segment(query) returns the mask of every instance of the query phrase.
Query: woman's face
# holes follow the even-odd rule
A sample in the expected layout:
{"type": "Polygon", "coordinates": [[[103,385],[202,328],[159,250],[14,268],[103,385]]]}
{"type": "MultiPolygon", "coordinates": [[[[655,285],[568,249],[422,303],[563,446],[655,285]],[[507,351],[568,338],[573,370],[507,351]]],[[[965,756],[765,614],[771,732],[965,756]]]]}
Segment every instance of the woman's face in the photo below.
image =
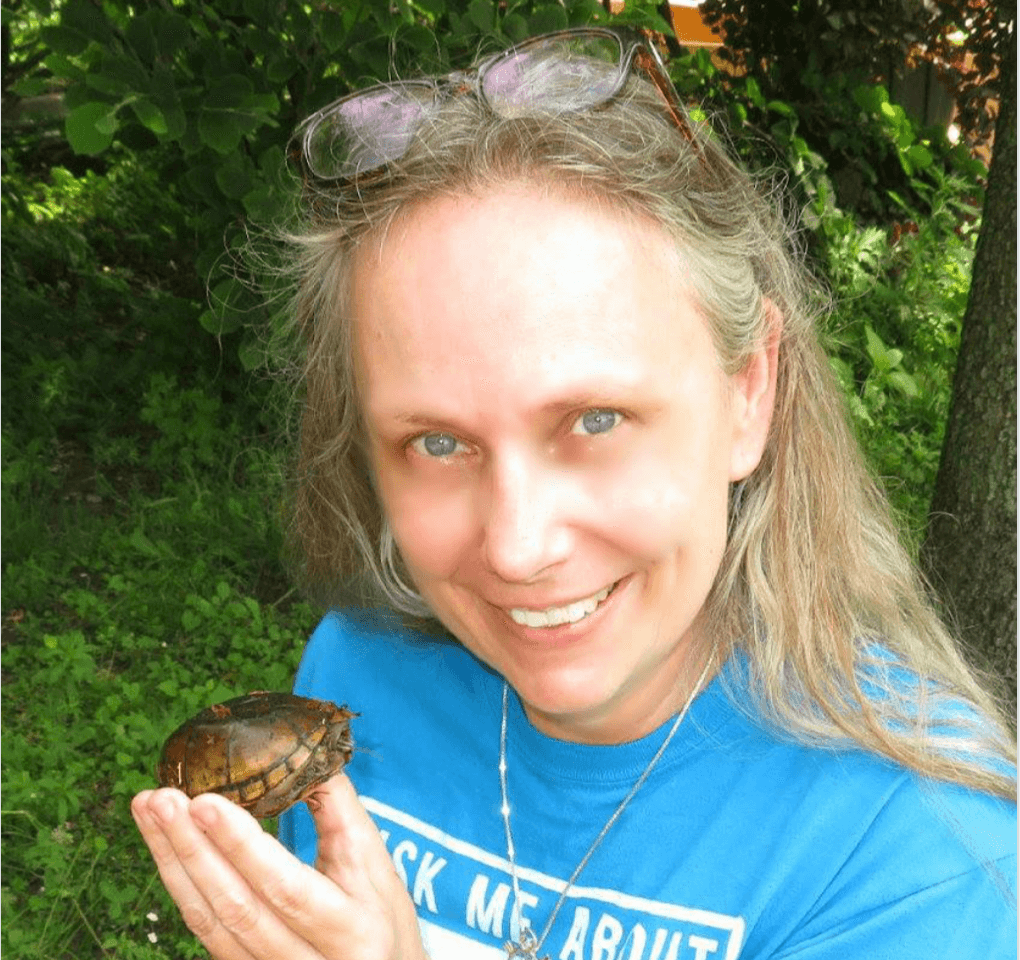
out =
{"type": "Polygon", "coordinates": [[[622,742],[645,735],[678,710],[699,672],[687,660],[698,647],[698,618],[716,574],[726,541],[728,487],[751,472],[761,456],[771,410],[775,353],[763,349],[734,377],[722,372],[707,326],[689,295],[682,262],[669,238],[655,224],[559,191],[514,185],[478,196],[438,199],[411,211],[359,255],[353,292],[359,386],[379,495],[403,559],[427,604],[461,642],[511,682],[533,723],[552,737],[594,743],[622,742]]]}

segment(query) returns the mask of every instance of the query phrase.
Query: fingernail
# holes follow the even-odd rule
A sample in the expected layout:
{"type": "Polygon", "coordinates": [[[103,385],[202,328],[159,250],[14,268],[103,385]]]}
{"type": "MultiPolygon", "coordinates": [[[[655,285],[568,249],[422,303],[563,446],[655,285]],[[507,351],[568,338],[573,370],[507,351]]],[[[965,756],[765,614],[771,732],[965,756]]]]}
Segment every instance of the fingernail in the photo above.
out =
{"type": "Polygon", "coordinates": [[[137,824],[150,823],[152,819],[148,807],[148,801],[144,803],[140,802],[130,804],[130,811],[133,818],[137,824]]]}
{"type": "Polygon", "coordinates": [[[213,807],[205,805],[192,806],[190,811],[193,820],[201,827],[206,830],[214,829],[219,822],[220,817],[219,812],[213,807]]]}
{"type": "Polygon", "coordinates": [[[175,814],[174,805],[170,796],[158,793],[153,796],[148,808],[161,823],[168,824],[173,821],[175,814]]]}

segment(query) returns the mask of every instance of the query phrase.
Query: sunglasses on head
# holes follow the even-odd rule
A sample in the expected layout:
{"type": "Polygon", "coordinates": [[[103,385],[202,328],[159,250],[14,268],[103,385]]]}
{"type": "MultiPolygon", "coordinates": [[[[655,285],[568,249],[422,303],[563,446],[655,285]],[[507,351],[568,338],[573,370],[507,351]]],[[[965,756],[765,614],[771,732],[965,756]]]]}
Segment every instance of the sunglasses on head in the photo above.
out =
{"type": "Polygon", "coordinates": [[[483,61],[477,68],[440,77],[379,84],[335,100],[306,119],[297,130],[304,165],[311,175],[322,181],[351,181],[380,170],[405,155],[417,130],[447,97],[471,91],[494,113],[502,117],[583,112],[597,108],[614,98],[622,89],[634,65],[645,73],[661,94],[673,122],[688,141],[695,141],[689,118],[655,45],[638,31],[593,27],[565,30],[531,38],[483,61]]]}

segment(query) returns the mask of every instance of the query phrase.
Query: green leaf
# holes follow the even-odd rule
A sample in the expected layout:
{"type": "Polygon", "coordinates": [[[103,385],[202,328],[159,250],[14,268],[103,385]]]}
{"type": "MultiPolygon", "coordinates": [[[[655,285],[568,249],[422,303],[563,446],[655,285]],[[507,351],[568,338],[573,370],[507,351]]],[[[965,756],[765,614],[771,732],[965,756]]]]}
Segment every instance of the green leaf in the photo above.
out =
{"type": "Polygon", "coordinates": [[[181,139],[187,128],[186,116],[177,91],[173,72],[163,65],[158,65],[155,70],[149,88],[149,97],[162,113],[167,127],[166,135],[173,140],[181,139]]]}
{"type": "Polygon", "coordinates": [[[251,190],[252,166],[246,156],[239,151],[235,151],[224,160],[218,167],[215,174],[217,184],[224,195],[232,199],[239,199],[251,190]]]}
{"type": "Polygon", "coordinates": [[[158,559],[162,556],[160,551],[144,532],[141,527],[137,527],[130,536],[129,543],[140,553],[152,559],[158,559]]]}
{"type": "Polygon", "coordinates": [[[173,140],[180,140],[184,135],[187,129],[187,125],[186,116],[182,107],[178,105],[174,105],[169,109],[164,108],[163,111],[167,126],[167,136],[173,140]]]}
{"type": "Polygon", "coordinates": [[[198,320],[202,325],[202,330],[214,337],[221,337],[235,332],[241,324],[228,321],[221,309],[218,313],[214,310],[204,310],[199,316],[198,320]]]}
{"type": "Polygon", "coordinates": [[[767,105],[770,111],[793,119],[797,119],[797,112],[792,106],[784,101],[776,100],[770,100],[767,105]]]}
{"type": "Polygon", "coordinates": [[[265,348],[258,340],[251,338],[245,340],[239,348],[238,352],[239,358],[244,369],[249,372],[258,368],[265,362],[265,348]]]}
{"type": "Polygon", "coordinates": [[[169,131],[167,121],[162,111],[157,106],[147,99],[140,99],[132,102],[131,106],[139,120],[144,126],[158,136],[165,136],[169,131]]]}
{"type": "Polygon", "coordinates": [[[204,107],[208,109],[230,109],[239,107],[246,99],[254,94],[254,86],[249,78],[240,74],[232,74],[221,78],[211,84],[203,103],[204,107]]]}
{"type": "Polygon", "coordinates": [[[157,51],[156,31],[158,22],[162,16],[162,11],[151,9],[139,15],[132,17],[125,30],[125,35],[130,45],[141,60],[149,65],[156,59],[157,51]]]}
{"type": "Polygon", "coordinates": [[[854,380],[852,368],[843,359],[833,356],[829,356],[829,364],[844,390],[848,390],[852,389],[854,380]]]}
{"type": "Polygon", "coordinates": [[[244,0],[243,6],[246,15],[260,27],[265,27],[272,23],[275,12],[279,5],[271,0],[244,0]]]}
{"type": "Polygon", "coordinates": [[[63,55],[74,56],[83,52],[89,44],[89,38],[79,30],[65,26],[43,27],[40,31],[40,36],[44,44],[53,51],[63,55]]]}
{"type": "Polygon", "coordinates": [[[920,394],[920,390],[915,378],[901,370],[895,370],[888,375],[888,382],[901,393],[908,398],[915,398],[920,394]]]}
{"type": "MultiPolygon", "coordinates": [[[[584,26],[604,16],[605,9],[600,0],[573,0],[567,3],[569,24],[573,27],[584,26]]],[[[657,27],[661,32],[665,31],[657,27]]]]}
{"type": "Polygon", "coordinates": [[[529,34],[528,24],[524,17],[516,13],[511,13],[504,17],[502,23],[502,29],[506,36],[514,43],[518,43],[527,38],[529,34]]]}
{"type": "Polygon", "coordinates": [[[790,136],[789,144],[792,155],[802,162],[812,156],[812,152],[806,140],[798,135],[790,136]]]}
{"type": "Polygon", "coordinates": [[[101,134],[112,136],[118,128],[117,111],[120,108],[115,108],[109,112],[96,120],[95,125],[97,131],[101,134]]]}
{"type": "Polygon", "coordinates": [[[79,65],[61,54],[52,53],[43,60],[44,66],[52,72],[55,77],[68,80],[77,85],[84,84],[86,74],[79,65]]]}
{"type": "Polygon", "coordinates": [[[557,5],[541,6],[534,11],[528,19],[530,35],[535,35],[565,29],[570,25],[567,14],[562,6],[557,5]]]}
{"type": "Polygon", "coordinates": [[[915,144],[906,151],[911,163],[916,170],[925,170],[933,164],[933,157],[930,151],[924,146],[920,144],[915,144]]]}
{"type": "Polygon", "coordinates": [[[903,352],[899,349],[887,347],[869,323],[865,325],[866,350],[872,362],[874,370],[880,374],[888,374],[900,365],[903,359],[903,352]]]}
{"type": "Polygon", "coordinates": [[[101,76],[109,82],[121,84],[125,89],[135,92],[147,91],[150,80],[149,72],[143,68],[134,57],[105,52],[102,59],[100,72],[91,76],[101,76]]]}
{"type": "Polygon", "coordinates": [[[255,115],[261,115],[263,120],[267,120],[279,110],[279,101],[276,95],[272,93],[254,93],[243,98],[240,104],[240,111],[255,115]]]}
{"type": "Polygon", "coordinates": [[[323,45],[328,53],[333,53],[349,42],[350,34],[342,19],[338,16],[330,14],[321,16],[317,25],[316,40],[323,45]]]}
{"type": "Polygon", "coordinates": [[[295,57],[281,53],[276,53],[269,58],[266,68],[266,77],[271,83],[282,84],[291,78],[300,68],[301,64],[295,57]]]}
{"type": "Polygon", "coordinates": [[[41,77],[29,76],[23,78],[12,85],[12,91],[22,97],[33,97],[43,95],[49,92],[50,85],[47,79],[41,77]]]}
{"type": "MultiPolygon", "coordinates": [[[[206,205],[211,207],[220,202],[220,198],[214,174],[210,168],[212,164],[207,153],[202,159],[207,162],[195,162],[190,164],[183,177],[183,181],[189,190],[206,205]]],[[[212,263],[205,263],[200,255],[199,261],[196,265],[201,275],[205,273],[212,268],[212,263]]],[[[218,249],[213,256],[218,256],[218,249]]]]}
{"type": "Polygon", "coordinates": [[[414,0],[414,5],[433,17],[438,18],[442,16],[446,9],[446,4],[445,0],[414,0]]]}
{"type": "Polygon", "coordinates": [[[495,22],[493,5],[492,0],[472,0],[467,11],[467,18],[480,32],[485,33],[492,30],[495,22]]]}
{"type": "Polygon", "coordinates": [[[746,81],[746,90],[747,96],[753,105],[760,107],[765,106],[765,101],[760,89],[759,83],[752,77],[748,77],[746,81]]]}
{"type": "Polygon", "coordinates": [[[235,329],[237,325],[231,326],[227,317],[245,291],[243,286],[237,279],[229,278],[218,283],[212,290],[209,297],[213,312],[216,314],[216,323],[220,325],[213,330],[203,319],[203,326],[215,333],[220,333],[235,329]]]}
{"type": "Polygon", "coordinates": [[[181,14],[164,12],[160,18],[157,41],[161,57],[167,60],[173,58],[178,51],[189,44],[192,39],[192,29],[187,19],[181,14]]]}
{"type": "Polygon", "coordinates": [[[271,221],[284,210],[284,196],[272,184],[260,183],[257,187],[244,195],[242,199],[246,214],[254,221],[271,221]]]}
{"type": "Polygon", "coordinates": [[[626,3],[621,13],[614,16],[613,20],[622,24],[650,30],[668,35],[673,35],[672,25],[650,6],[626,3]]]}
{"type": "Polygon", "coordinates": [[[104,46],[110,44],[114,39],[114,32],[107,15],[103,8],[92,3],[87,0],[67,0],[61,10],[61,25],[78,31],[90,39],[95,41],[104,46]]]}
{"type": "Polygon", "coordinates": [[[124,80],[101,73],[89,73],[86,77],[86,85],[91,90],[114,97],[121,97],[131,92],[132,88],[124,80]]]}
{"type": "Polygon", "coordinates": [[[883,104],[888,102],[888,94],[884,87],[872,85],[860,85],[854,89],[852,95],[859,107],[870,112],[878,112],[883,104]]]}
{"type": "Polygon", "coordinates": [[[865,324],[866,349],[869,356],[877,366],[880,358],[884,357],[887,348],[882,340],[874,330],[870,324],[865,324]]]}
{"type": "Polygon", "coordinates": [[[117,128],[116,108],[107,103],[92,101],[84,104],[70,111],[65,122],[65,129],[68,141],[76,153],[86,155],[97,155],[110,147],[117,128]]]}
{"type": "Polygon", "coordinates": [[[226,155],[238,149],[247,130],[247,124],[243,122],[236,112],[227,110],[202,109],[198,121],[198,132],[203,143],[220,154],[226,155]]]}

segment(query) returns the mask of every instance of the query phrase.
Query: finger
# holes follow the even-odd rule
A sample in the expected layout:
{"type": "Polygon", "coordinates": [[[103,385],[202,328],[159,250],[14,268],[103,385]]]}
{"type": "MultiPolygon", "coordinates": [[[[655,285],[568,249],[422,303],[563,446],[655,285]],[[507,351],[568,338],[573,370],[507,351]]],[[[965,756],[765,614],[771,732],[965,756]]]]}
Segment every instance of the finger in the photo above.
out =
{"type": "MultiPolygon", "coordinates": [[[[192,816],[238,873],[247,880],[261,901],[289,928],[309,944],[330,956],[340,943],[348,956],[374,955],[389,956],[381,940],[393,935],[376,898],[358,901],[329,878],[296,859],[273,837],[265,833],[251,817],[239,817],[233,804],[216,795],[204,795],[192,801],[192,816]]],[[[276,948],[268,955],[295,957],[295,952],[276,948]]],[[[259,944],[248,942],[244,934],[239,934],[253,952],[258,954],[259,944]]]]}
{"type": "Polygon", "coordinates": [[[361,803],[351,781],[340,772],[315,791],[307,803],[314,817],[319,844],[316,867],[353,895],[357,894],[359,906],[363,909],[361,935],[381,928],[387,936],[388,949],[373,955],[427,959],[421,940],[420,930],[414,905],[394,866],[378,828],[361,803]],[[381,925],[372,927],[377,920],[381,925]]]}
{"type": "Polygon", "coordinates": [[[368,881],[377,892],[391,891],[394,883],[403,886],[396,872],[377,826],[362,805],[350,780],[340,772],[321,786],[309,799],[308,805],[315,821],[318,841],[316,868],[353,893],[351,883],[357,884],[359,878],[368,881]]]}
{"type": "MultiPolygon", "coordinates": [[[[233,938],[225,935],[208,901],[193,881],[171,838],[171,834],[180,834],[184,821],[191,821],[187,814],[188,799],[179,791],[166,789],[157,791],[144,791],[135,797],[131,806],[132,814],[156,864],[163,884],[176,902],[186,924],[214,956],[223,960],[254,960],[251,954],[233,938]]],[[[186,836],[177,840],[178,846],[186,850],[189,840],[186,836]]],[[[194,846],[205,841],[198,831],[198,837],[191,837],[190,843],[194,846]]]]}
{"type": "MultiPolygon", "coordinates": [[[[318,955],[299,934],[289,928],[258,895],[257,891],[235,868],[192,816],[193,803],[176,791],[157,791],[148,805],[162,828],[170,851],[160,851],[167,859],[167,870],[161,869],[161,876],[180,907],[184,921],[215,957],[227,960],[266,960],[283,956],[296,960],[311,960],[318,955]],[[194,890],[196,895],[188,896],[184,891],[194,890]]],[[[215,798],[229,809],[229,814],[262,835],[259,825],[244,811],[221,798],[215,798]]],[[[272,861],[264,861],[261,865],[262,874],[271,874],[276,866],[272,861]]]]}

